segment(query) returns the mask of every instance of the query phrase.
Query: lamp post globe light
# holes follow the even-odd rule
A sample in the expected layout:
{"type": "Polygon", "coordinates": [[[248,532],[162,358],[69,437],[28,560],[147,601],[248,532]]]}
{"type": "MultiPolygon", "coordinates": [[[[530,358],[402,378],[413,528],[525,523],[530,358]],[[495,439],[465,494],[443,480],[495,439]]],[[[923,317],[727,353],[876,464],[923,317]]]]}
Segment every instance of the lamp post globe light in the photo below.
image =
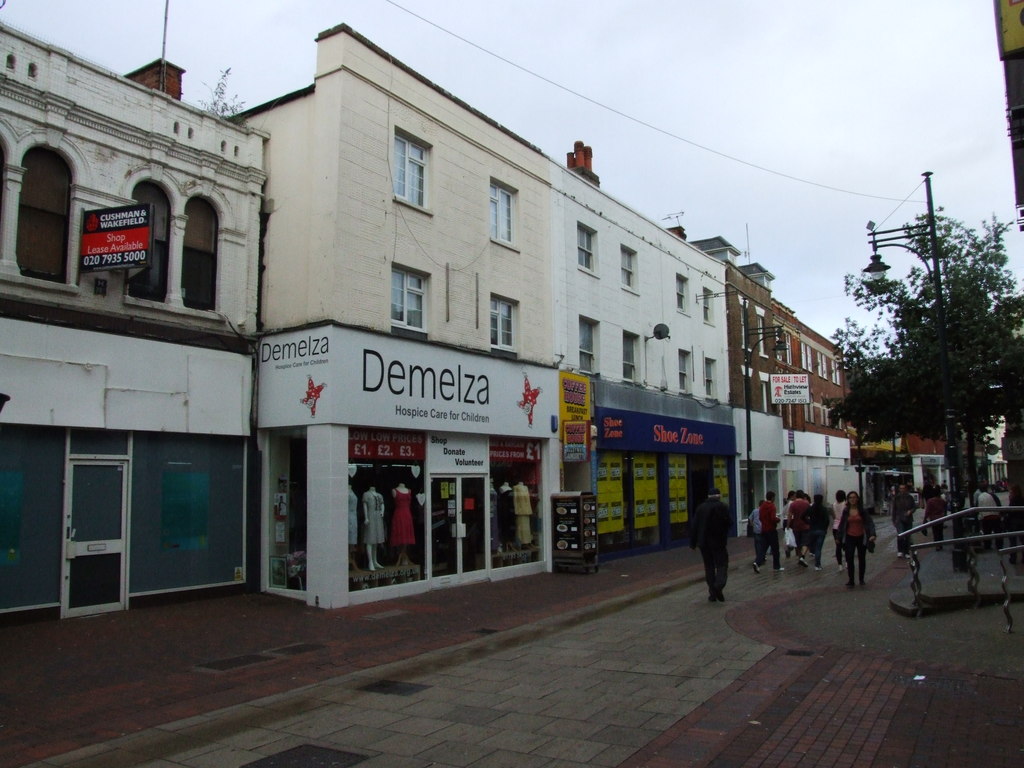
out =
{"type": "MultiPolygon", "coordinates": [[[[931,183],[931,171],[923,174],[926,193],[927,216],[925,224],[917,224],[889,230],[876,230],[872,222],[868,225],[872,251],[870,264],[862,271],[866,280],[879,279],[890,267],[881,260],[878,250],[885,247],[900,247],[913,253],[927,265],[930,259],[931,265],[928,270],[935,296],[934,307],[939,355],[939,368],[944,411],[946,465],[949,477],[949,513],[960,509],[961,498],[959,456],[957,448],[957,432],[955,411],[953,406],[952,383],[950,370],[945,301],[931,183]],[[923,253],[905,241],[912,241],[922,237],[927,237],[928,253],[923,253]]],[[[962,544],[953,548],[953,567],[962,570],[966,568],[966,553],[962,544]]],[[[953,519],[953,538],[961,538],[964,534],[962,517],[953,519]]]]}
{"type": "Polygon", "coordinates": [[[752,450],[751,382],[751,370],[753,353],[759,344],[770,338],[775,340],[774,352],[778,353],[786,350],[786,346],[781,325],[749,329],[748,301],[744,299],[742,307],[743,311],[744,359],[743,375],[744,387],[745,433],[746,500],[745,516],[750,514],[755,507],[754,475],[751,458],[752,450]]]}

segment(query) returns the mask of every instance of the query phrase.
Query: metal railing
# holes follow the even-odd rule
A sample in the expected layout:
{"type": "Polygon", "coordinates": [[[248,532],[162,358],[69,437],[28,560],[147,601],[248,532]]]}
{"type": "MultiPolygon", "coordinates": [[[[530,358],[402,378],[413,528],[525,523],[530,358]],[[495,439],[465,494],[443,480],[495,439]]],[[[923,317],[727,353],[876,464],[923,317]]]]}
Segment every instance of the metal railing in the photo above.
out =
{"type": "MultiPolygon", "coordinates": [[[[974,609],[982,603],[979,589],[980,577],[977,567],[977,553],[974,545],[1005,538],[1016,537],[1024,542],[1024,529],[987,534],[979,534],[963,537],[918,543],[910,546],[910,566],[912,575],[911,586],[916,617],[920,617],[924,608],[921,597],[920,562],[917,557],[917,549],[939,548],[945,545],[961,546],[966,552],[968,572],[967,590],[974,599],[974,609]]],[[[1024,506],[1006,507],[970,507],[933,520],[929,520],[897,534],[897,538],[903,538],[958,518],[976,517],[987,512],[997,512],[1001,514],[1008,512],[1024,513],[1024,506]]],[[[1009,607],[1012,597],[1009,585],[1009,574],[1003,554],[1024,553],[1024,544],[997,549],[1002,572],[1001,585],[1004,597],[1002,608],[1006,619],[1006,632],[1012,632],[1013,620],[1009,607]]]]}

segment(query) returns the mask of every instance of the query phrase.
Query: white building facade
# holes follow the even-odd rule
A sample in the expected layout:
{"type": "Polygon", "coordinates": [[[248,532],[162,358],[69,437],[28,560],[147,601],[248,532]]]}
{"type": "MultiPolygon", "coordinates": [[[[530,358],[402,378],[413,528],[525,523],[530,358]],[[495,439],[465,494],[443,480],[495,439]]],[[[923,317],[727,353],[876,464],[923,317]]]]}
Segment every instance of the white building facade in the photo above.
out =
{"type": "Polygon", "coordinates": [[[565,489],[597,493],[599,557],[642,553],[687,542],[690,514],[715,486],[732,507],[737,499],[735,430],[728,402],[727,347],[723,264],[601,191],[594,169],[591,149],[577,142],[565,165],[552,164],[552,250],[555,266],[553,289],[555,358],[560,361],[564,381],[588,381],[592,397],[590,451],[566,453],[562,471],[565,489]]]}
{"type": "MultiPolygon", "coordinates": [[[[248,443],[252,386],[251,340],[255,328],[260,193],[263,182],[262,137],[15,31],[0,27],[0,59],[6,71],[0,82],[0,165],[3,175],[0,228],[0,392],[9,397],[0,420],[0,613],[72,616],[119,609],[180,593],[241,589],[246,577],[245,546],[248,443]],[[108,232],[109,248],[135,237],[139,248],[117,255],[125,260],[146,251],[146,266],[124,269],[84,253],[97,221],[124,209],[148,211],[148,220],[131,214],[138,227],[108,232]]],[[[164,62],[164,79],[179,88],[181,70],[164,62]]]]}
{"type": "Polygon", "coordinates": [[[318,36],[315,85],[247,112],[248,123],[270,135],[267,153],[267,266],[262,287],[264,332],[259,351],[259,439],[263,455],[262,550],[266,590],[325,607],[378,600],[433,588],[537,572],[548,567],[548,500],[557,487],[557,375],[551,356],[551,295],[548,161],[538,150],[434,85],[344,25],[318,36]]]}

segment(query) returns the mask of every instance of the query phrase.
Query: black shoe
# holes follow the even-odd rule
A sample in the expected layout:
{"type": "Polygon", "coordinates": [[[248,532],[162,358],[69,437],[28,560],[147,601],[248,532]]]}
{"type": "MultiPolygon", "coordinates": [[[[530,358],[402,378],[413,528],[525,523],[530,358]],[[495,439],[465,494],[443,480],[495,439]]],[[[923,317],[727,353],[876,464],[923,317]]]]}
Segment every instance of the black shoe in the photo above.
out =
{"type": "Polygon", "coordinates": [[[855,585],[853,581],[848,581],[845,585],[849,588],[853,588],[855,585]]]}
{"type": "Polygon", "coordinates": [[[862,586],[866,586],[866,582],[864,580],[860,580],[859,584],[862,586]]]}
{"type": "Polygon", "coordinates": [[[720,589],[716,591],[716,598],[718,602],[725,602],[724,594],[722,590],[720,589]]]}
{"type": "Polygon", "coordinates": [[[717,599],[715,594],[710,594],[708,598],[709,603],[710,602],[716,602],[717,599]]]}

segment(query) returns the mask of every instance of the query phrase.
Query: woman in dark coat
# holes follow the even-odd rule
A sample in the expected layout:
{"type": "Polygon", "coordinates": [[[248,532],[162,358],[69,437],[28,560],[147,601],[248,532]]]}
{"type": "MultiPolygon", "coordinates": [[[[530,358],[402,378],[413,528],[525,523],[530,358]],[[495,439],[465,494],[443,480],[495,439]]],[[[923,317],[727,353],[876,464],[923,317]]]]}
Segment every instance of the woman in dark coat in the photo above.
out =
{"type": "Polygon", "coordinates": [[[869,543],[873,546],[876,536],[875,524],[870,515],[861,508],[859,493],[852,491],[847,494],[847,501],[840,521],[839,530],[842,539],[847,566],[848,579],[847,587],[855,587],[853,553],[857,553],[857,564],[859,568],[859,584],[865,585],[866,555],[869,543]]]}

